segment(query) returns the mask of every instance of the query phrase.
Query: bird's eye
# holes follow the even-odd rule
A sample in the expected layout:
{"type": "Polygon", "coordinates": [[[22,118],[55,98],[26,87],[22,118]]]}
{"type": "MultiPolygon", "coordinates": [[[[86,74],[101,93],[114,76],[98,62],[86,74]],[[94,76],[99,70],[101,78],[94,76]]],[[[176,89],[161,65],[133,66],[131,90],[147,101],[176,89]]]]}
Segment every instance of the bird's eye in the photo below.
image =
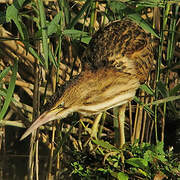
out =
{"type": "Polygon", "coordinates": [[[60,108],[64,107],[64,102],[61,102],[58,106],[58,108],[60,108]]]}

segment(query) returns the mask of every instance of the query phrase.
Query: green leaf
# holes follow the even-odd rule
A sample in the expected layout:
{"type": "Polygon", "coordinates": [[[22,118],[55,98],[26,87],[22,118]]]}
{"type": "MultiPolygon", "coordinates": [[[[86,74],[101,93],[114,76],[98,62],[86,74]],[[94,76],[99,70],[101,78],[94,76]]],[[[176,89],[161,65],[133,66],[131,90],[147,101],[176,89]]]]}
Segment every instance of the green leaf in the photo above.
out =
{"type": "Polygon", "coordinates": [[[59,25],[60,27],[59,23],[62,16],[61,12],[60,11],[53,19],[49,24],[48,27],[48,36],[52,35],[52,34],[57,32],[60,28],[59,25]]]}
{"type": "Polygon", "coordinates": [[[139,168],[137,170],[138,175],[139,174],[141,174],[146,177],[148,176],[148,173],[145,171],[139,168]]]}
{"type": "Polygon", "coordinates": [[[136,95],[133,100],[140,105],[144,105],[144,104],[136,95]]]}
{"type": "Polygon", "coordinates": [[[120,19],[122,14],[122,10],[123,11],[128,8],[127,7],[125,4],[125,3],[118,1],[109,1],[108,6],[111,11],[115,14],[117,19],[120,19]],[[118,15],[120,16],[117,16],[118,15]]]}
{"type": "Polygon", "coordinates": [[[26,0],[14,0],[12,4],[13,5],[8,6],[8,8],[6,10],[6,21],[9,22],[12,20],[17,19],[19,10],[21,9],[23,4],[25,1],[26,0]]]}
{"type": "Polygon", "coordinates": [[[146,31],[150,33],[155,36],[155,37],[160,38],[158,34],[154,31],[152,27],[148,24],[147,23],[144,19],[142,19],[140,15],[136,13],[133,13],[126,15],[131,19],[133,20],[146,31]]]}
{"type": "Polygon", "coordinates": [[[10,22],[12,20],[17,21],[18,17],[18,10],[12,3],[12,5],[7,7],[6,14],[6,22],[10,22]]]}
{"type": "Polygon", "coordinates": [[[167,160],[165,156],[164,147],[164,143],[162,142],[158,142],[156,146],[154,147],[156,158],[163,162],[167,162],[167,160]]]}
{"type": "Polygon", "coordinates": [[[63,34],[66,35],[71,35],[76,37],[87,36],[88,35],[87,32],[82,31],[73,29],[67,29],[63,31],[63,34]]]}
{"type": "Polygon", "coordinates": [[[135,167],[145,169],[147,166],[148,168],[148,161],[144,160],[146,159],[138,158],[131,158],[127,160],[126,159],[126,163],[127,163],[135,167]]]}
{"type": "Polygon", "coordinates": [[[110,174],[114,177],[119,180],[128,180],[129,179],[127,174],[126,176],[126,174],[122,172],[118,172],[118,173],[111,170],[109,170],[110,174]]]}
{"type": "Polygon", "coordinates": [[[129,179],[127,174],[123,173],[124,172],[119,172],[117,175],[117,179],[120,180],[128,180],[129,179]]]}
{"type": "Polygon", "coordinates": [[[38,55],[38,54],[32,47],[28,47],[30,48],[28,49],[31,54],[37,59],[38,59],[41,64],[44,65],[44,59],[38,55]]]}
{"type": "MultiPolygon", "coordinates": [[[[22,6],[25,0],[16,0],[10,7],[9,5],[6,11],[6,21],[9,22],[12,20],[16,25],[20,34],[22,39],[24,40],[26,39],[27,41],[28,37],[28,32],[26,27],[19,16],[19,10],[22,6]]],[[[25,43],[26,46],[29,44],[25,43]]]]}
{"type": "Polygon", "coordinates": [[[18,9],[22,8],[23,5],[26,0],[14,0],[13,5],[18,9]]]}
{"type": "Polygon", "coordinates": [[[111,150],[115,151],[120,152],[120,150],[114,146],[112,145],[108,142],[102,141],[104,140],[94,140],[93,138],[93,142],[98,145],[109,150],[111,150]]]}
{"type": "Polygon", "coordinates": [[[52,53],[51,49],[50,51],[49,49],[49,58],[50,60],[56,68],[58,68],[58,64],[57,61],[52,53]]]}
{"type": "Polygon", "coordinates": [[[86,43],[84,44],[89,44],[89,43],[91,39],[91,37],[87,36],[89,37],[83,37],[81,38],[81,42],[86,43]]]}
{"type": "Polygon", "coordinates": [[[7,75],[10,70],[10,67],[7,67],[7,68],[3,70],[0,74],[0,81],[7,75]]]}
{"type": "Polygon", "coordinates": [[[154,116],[154,112],[152,110],[149,106],[149,104],[144,104],[136,95],[133,100],[137,103],[145,107],[144,108],[144,109],[153,116],[154,116]]]}
{"type": "Polygon", "coordinates": [[[153,160],[154,154],[151,150],[147,150],[144,154],[144,160],[146,160],[148,162],[152,162],[153,160]]]}
{"type": "Polygon", "coordinates": [[[108,18],[109,19],[112,21],[116,19],[121,19],[123,17],[124,13],[128,11],[128,9],[125,3],[118,1],[108,1],[107,7],[107,11],[106,15],[108,18]]]}
{"type": "Polygon", "coordinates": [[[4,24],[6,21],[6,13],[4,12],[0,12],[0,24],[4,24]]]}
{"type": "MultiPolygon", "coordinates": [[[[5,89],[0,88],[0,96],[4,96],[6,99],[7,95],[7,90],[5,89]]],[[[15,102],[17,101],[12,97],[12,101],[15,102]]]]}
{"type": "Polygon", "coordinates": [[[0,95],[6,97],[7,93],[6,89],[0,88],[0,95]]]}
{"type": "Polygon", "coordinates": [[[168,92],[167,91],[166,86],[162,81],[158,81],[160,82],[157,82],[157,88],[158,90],[164,98],[169,96],[168,92]]]}
{"type": "Polygon", "coordinates": [[[22,39],[22,40],[24,44],[27,51],[27,53],[30,46],[29,42],[29,38],[28,31],[25,25],[22,21],[21,18],[19,21],[20,27],[17,29],[22,32],[20,32],[22,39]]]}
{"type": "Polygon", "coordinates": [[[148,104],[146,105],[156,105],[164,103],[171,101],[177,100],[180,99],[180,95],[178,96],[172,96],[162,99],[158,100],[148,104]]]}
{"type": "Polygon", "coordinates": [[[106,173],[108,172],[108,169],[100,168],[96,169],[101,172],[106,173]]]}
{"type": "Polygon", "coordinates": [[[140,84],[140,89],[144,90],[147,94],[149,94],[153,96],[155,95],[154,91],[151,89],[152,88],[145,84],[141,85],[140,84]]]}
{"type": "Polygon", "coordinates": [[[154,146],[155,152],[156,153],[165,154],[164,149],[164,143],[160,141],[160,143],[159,141],[155,147],[154,146]]]}
{"type": "Polygon", "coordinates": [[[109,1],[108,6],[109,4],[110,9],[114,12],[113,13],[117,14],[121,11],[127,8],[127,5],[126,7],[125,3],[118,1],[109,1]]]}
{"type": "Polygon", "coordinates": [[[112,165],[116,168],[119,166],[119,162],[116,162],[112,165]]]}
{"type": "Polygon", "coordinates": [[[175,87],[170,90],[169,95],[172,96],[177,94],[178,92],[179,90],[180,92],[180,84],[177,84],[175,87]]]}
{"type": "Polygon", "coordinates": [[[38,0],[39,10],[40,18],[42,33],[42,37],[43,51],[45,62],[44,66],[45,66],[46,69],[48,69],[48,58],[49,54],[47,53],[49,53],[48,38],[47,28],[46,21],[45,11],[44,7],[43,2],[42,0],[38,0]]]}
{"type": "Polygon", "coordinates": [[[165,3],[163,1],[159,0],[150,0],[146,1],[137,1],[137,5],[136,3],[137,7],[143,7],[141,8],[149,7],[147,8],[152,7],[160,7],[164,8],[165,7],[165,3]]]}
{"type": "Polygon", "coordinates": [[[73,28],[80,18],[90,5],[92,1],[93,0],[87,0],[84,4],[79,12],[76,16],[77,17],[73,17],[75,18],[71,21],[70,28],[73,28]]]}
{"type": "Polygon", "coordinates": [[[18,61],[16,60],[15,59],[14,64],[12,71],[11,79],[8,87],[7,94],[4,104],[0,113],[0,120],[2,120],[5,114],[12,99],[12,97],[14,90],[15,86],[16,78],[18,67],[18,61]]]}

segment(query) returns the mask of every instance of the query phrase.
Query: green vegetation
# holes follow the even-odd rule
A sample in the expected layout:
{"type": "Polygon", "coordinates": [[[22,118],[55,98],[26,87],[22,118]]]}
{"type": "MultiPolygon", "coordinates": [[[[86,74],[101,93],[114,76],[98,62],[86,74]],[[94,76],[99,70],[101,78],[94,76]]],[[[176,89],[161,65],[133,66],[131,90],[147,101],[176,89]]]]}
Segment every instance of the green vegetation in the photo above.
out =
{"type": "MultiPolygon", "coordinates": [[[[166,152],[164,151],[164,147],[162,142],[160,142],[156,145],[152,145],[148,143],[143,143],[139,146],[135,145],[126,145],[121,150],[112,145],[107,142],[100,140],[94,140],[93,142],[98,145],[97,156],[104,156],[103,163],[100,168],[96,167],[95,166],[92,170],[92,166],[85,164],[85,162],[81,160],[76,162],[72,163],[73,170],[73,174],[75,174],[81,177],[85,177],[91,179],[95,179],[95,177],[102,177],[111,179],[113,177],[120,180],[124,179],[124,180],[133,178],[138,179],[154,179],[155,177],[160,179],[167,178],[174,178],[179,176],[180,166],[178,162],[178,158],[173,155],[172,151],[166,152]]],[[[98,163],[98,157],[95,161],[98,163]]]]}

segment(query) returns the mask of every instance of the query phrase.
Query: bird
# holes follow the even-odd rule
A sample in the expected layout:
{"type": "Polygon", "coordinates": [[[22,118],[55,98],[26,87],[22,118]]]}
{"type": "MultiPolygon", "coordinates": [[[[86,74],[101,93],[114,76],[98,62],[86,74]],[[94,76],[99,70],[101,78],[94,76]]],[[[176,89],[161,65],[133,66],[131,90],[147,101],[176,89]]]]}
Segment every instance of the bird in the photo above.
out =
{"type": "Polygon", "coordinates": [[[81,59],[83,63],[81,73],[67,83],[64,89],[54,100],[52,107],[40,115],[37,119],[26,131],[22,136],[20,140],[24,139],[40,126],[51,121],[64,118],[75,111],[85,116],[91,116],[107,110],[111,108],[125,104],[132,100],[134,97],[137,89],[139,88],[140,84],[145,82],[152,67],[153,61],[153,48],[151,35],[143,29],[134,21],[128,18],[124,18],[122,19],[111,22],[98,30],[92,37],[81,59]]]}

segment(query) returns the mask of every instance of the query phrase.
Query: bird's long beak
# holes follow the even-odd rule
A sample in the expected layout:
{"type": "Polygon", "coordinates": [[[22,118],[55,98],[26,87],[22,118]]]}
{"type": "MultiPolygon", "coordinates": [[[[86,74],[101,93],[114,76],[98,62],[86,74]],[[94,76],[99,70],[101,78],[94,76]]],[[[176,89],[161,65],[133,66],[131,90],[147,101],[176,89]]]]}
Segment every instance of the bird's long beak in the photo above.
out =
{"type": "MultiPolygon", "coordinates": [[[[48,111],[46,111],[32,124],[22,136],[20,139],[21,140],[22,140],[32,133],[35,130],[42,125],[50,121],[65,117],[66,115],[63,113],[60,113],[62,112],[58,109],[52,109],[48,111]]],[[[62,111],[63,112],[63,109],[62,111]]]]}

